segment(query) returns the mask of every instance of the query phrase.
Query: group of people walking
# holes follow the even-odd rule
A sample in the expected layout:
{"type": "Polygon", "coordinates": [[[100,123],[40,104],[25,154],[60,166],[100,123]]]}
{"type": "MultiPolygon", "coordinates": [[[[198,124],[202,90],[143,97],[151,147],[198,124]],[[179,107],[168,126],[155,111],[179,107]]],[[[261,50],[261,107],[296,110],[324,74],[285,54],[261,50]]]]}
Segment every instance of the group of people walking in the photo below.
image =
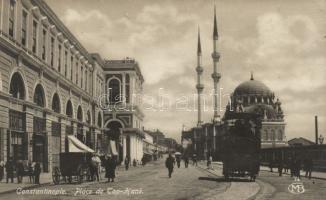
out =
{"type": "MultiPolygon", "coordinates": [[[[311,179],[311,176],[313,168],[313,159],[308,157],[303,160],[300,159],[290,158],[286,161],[285,162],[282,160],[277,161],[277,165],[279,176],[282,176],[283,173],[287,173],[289,169],[290,171],[291,177],[294,177],[301,178],[300,171],[303,169],[305,172],[305,177],[311,179]]],[[[270,165],[270,169],[272,173],[273,171],[273,166],[275,166],[275,165],[271,160],[270,165]]]]}
{"type": "Polygon", "coordinates": [[[21,183],[23,182],[23,178],[24,176],[28,176],[29,178],[29,182],[32,183],[36,184],[40,184],[40,182],[41,166],[39,162],[31,163],[33,162],[29,161],[26,167],[24,163],[21,159],[15,162],[14,162],[12,158],[8,158],[10,159],[4,164],[3,160],[0,163],[0,182],[4,179],[5,171],[6,173],[6,183],[9,183],[9,179],[11,183],[14,183],[15,175],[16,173],[17,183],[21,183]]]}
{"type": "MultiPolygon", "coordinates": [[[[173,171],[175,164],[176,162],[179,169],[181,165],[181,157],[180,155],[176,155],[175,158],[173,157],[171,153],[170,152],[165,162],[165,165],[168,170],[168,175],[170,179],[172,176],[173,171]]],[[[189,162],[189,157],[185,155],[184,157],[183,155],[184,165],[185,163],[185,168],[188,168],[189,162]]],[[[193,164],[195,166],[197,166],[197,158],[195,154],[194,154],[192,158],[193,164]]]]}

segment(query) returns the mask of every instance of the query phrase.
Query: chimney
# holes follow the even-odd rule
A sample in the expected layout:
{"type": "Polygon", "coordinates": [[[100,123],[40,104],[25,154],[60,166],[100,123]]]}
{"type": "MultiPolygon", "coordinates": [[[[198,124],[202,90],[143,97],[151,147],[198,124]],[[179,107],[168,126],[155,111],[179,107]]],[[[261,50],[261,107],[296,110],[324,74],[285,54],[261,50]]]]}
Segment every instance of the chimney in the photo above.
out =
{"type": "Polygon", "coordinates": [[[315,116],[315,143],[318,144],[318,116],[315,116]]]}

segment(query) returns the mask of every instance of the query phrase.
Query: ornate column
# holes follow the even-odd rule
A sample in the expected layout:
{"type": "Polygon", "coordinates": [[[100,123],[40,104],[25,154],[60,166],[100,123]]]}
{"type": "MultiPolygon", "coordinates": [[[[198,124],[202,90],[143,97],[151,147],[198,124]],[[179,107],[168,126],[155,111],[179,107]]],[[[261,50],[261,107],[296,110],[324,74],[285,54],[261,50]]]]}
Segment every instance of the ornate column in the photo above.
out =
{"type": "Polygon", "coordinates": [[[122,75],[122,100],[125,104],[126,100],[126,75],[124,72],[122,75]]]}

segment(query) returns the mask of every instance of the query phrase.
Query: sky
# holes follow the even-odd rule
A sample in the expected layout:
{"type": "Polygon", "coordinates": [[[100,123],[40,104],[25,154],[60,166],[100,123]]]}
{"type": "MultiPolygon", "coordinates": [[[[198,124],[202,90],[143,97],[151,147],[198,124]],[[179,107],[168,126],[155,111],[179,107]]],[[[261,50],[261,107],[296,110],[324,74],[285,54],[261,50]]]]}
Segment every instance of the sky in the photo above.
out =
{"type": "MultiPolygon", "coordinates": [[[[200,29],[204,71],[203,75],[204,95],[207,96],[206,109],[203,113],[204,122],[210,122],[213,115],[210,96],[214,85],[211,76],[213,69],[213,64],[211,56],[213,49],[212,35],[213,31],[214,2],[216,6],[219,36],[218,45],[218,50],[221,55],[218,69],[222,76],[219,86],[225,96],[233,92],[237,85],[250,79],[251,70],[255,79],[263,82],[270,88],[281,101],[285,116],[286,128],[285,133],[288,140],[297,137],[304,137],[314,141],[314,116],[318,114],[319,124],[319,132],[326,137],[326,4],[326,0],[249,0],[245,1],[237,0],[129,0],[45,0],[58,16],[89,52],[99,52],[104,59],[122,59],[126,57],[135,58],[138,62],[145,80],[144,87],[144,125],[146,129],[158,129],[164,132],[167,137],[172,137],[180,141],[182,126],[189,128],[195,126],[197,121],[196,102],[196,54],[198,25],[200,29]],[[150,103],[155,103],[156,107],[151,109],[150,103]]],[[[225,107],[226,102],[223,98],[221,109],[225,107]]]]}

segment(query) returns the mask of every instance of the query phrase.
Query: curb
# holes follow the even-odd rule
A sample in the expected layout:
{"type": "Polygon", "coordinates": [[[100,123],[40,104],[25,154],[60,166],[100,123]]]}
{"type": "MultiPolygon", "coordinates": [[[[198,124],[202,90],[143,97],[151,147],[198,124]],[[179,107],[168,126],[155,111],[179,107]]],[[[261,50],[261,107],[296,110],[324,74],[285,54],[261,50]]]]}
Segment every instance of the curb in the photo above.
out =
{"type": "MultiPolygon", "coordinates": [[[[312,179],[326,180],[326,178],[321,177],[311,176],[311,177],[310,181],[312,179]]],[[[275,171],[271,172],[269,171],[271,170],[262,169],[259,171],[266,171],[271,173],[275,173],[278,174],[278,172],[273,172],[275,171]]],[[[304,178],[309,180],[308,178],[307,178],[303,175],[301,175],[301,178],[304,178]]],[[[290,173],[282,173],[288,175],[290,176],[290,173]]]]}
{"type": "Polygon", "coordinates": [[[212,174],[217,177],[222,177],[218,175],[214,172],[216,170],[209,170],[206,168],[199,165],[195,167],[202,169],[200,170],[205,170],[205,171],[210,173],[211,174],[212,174]]]}

